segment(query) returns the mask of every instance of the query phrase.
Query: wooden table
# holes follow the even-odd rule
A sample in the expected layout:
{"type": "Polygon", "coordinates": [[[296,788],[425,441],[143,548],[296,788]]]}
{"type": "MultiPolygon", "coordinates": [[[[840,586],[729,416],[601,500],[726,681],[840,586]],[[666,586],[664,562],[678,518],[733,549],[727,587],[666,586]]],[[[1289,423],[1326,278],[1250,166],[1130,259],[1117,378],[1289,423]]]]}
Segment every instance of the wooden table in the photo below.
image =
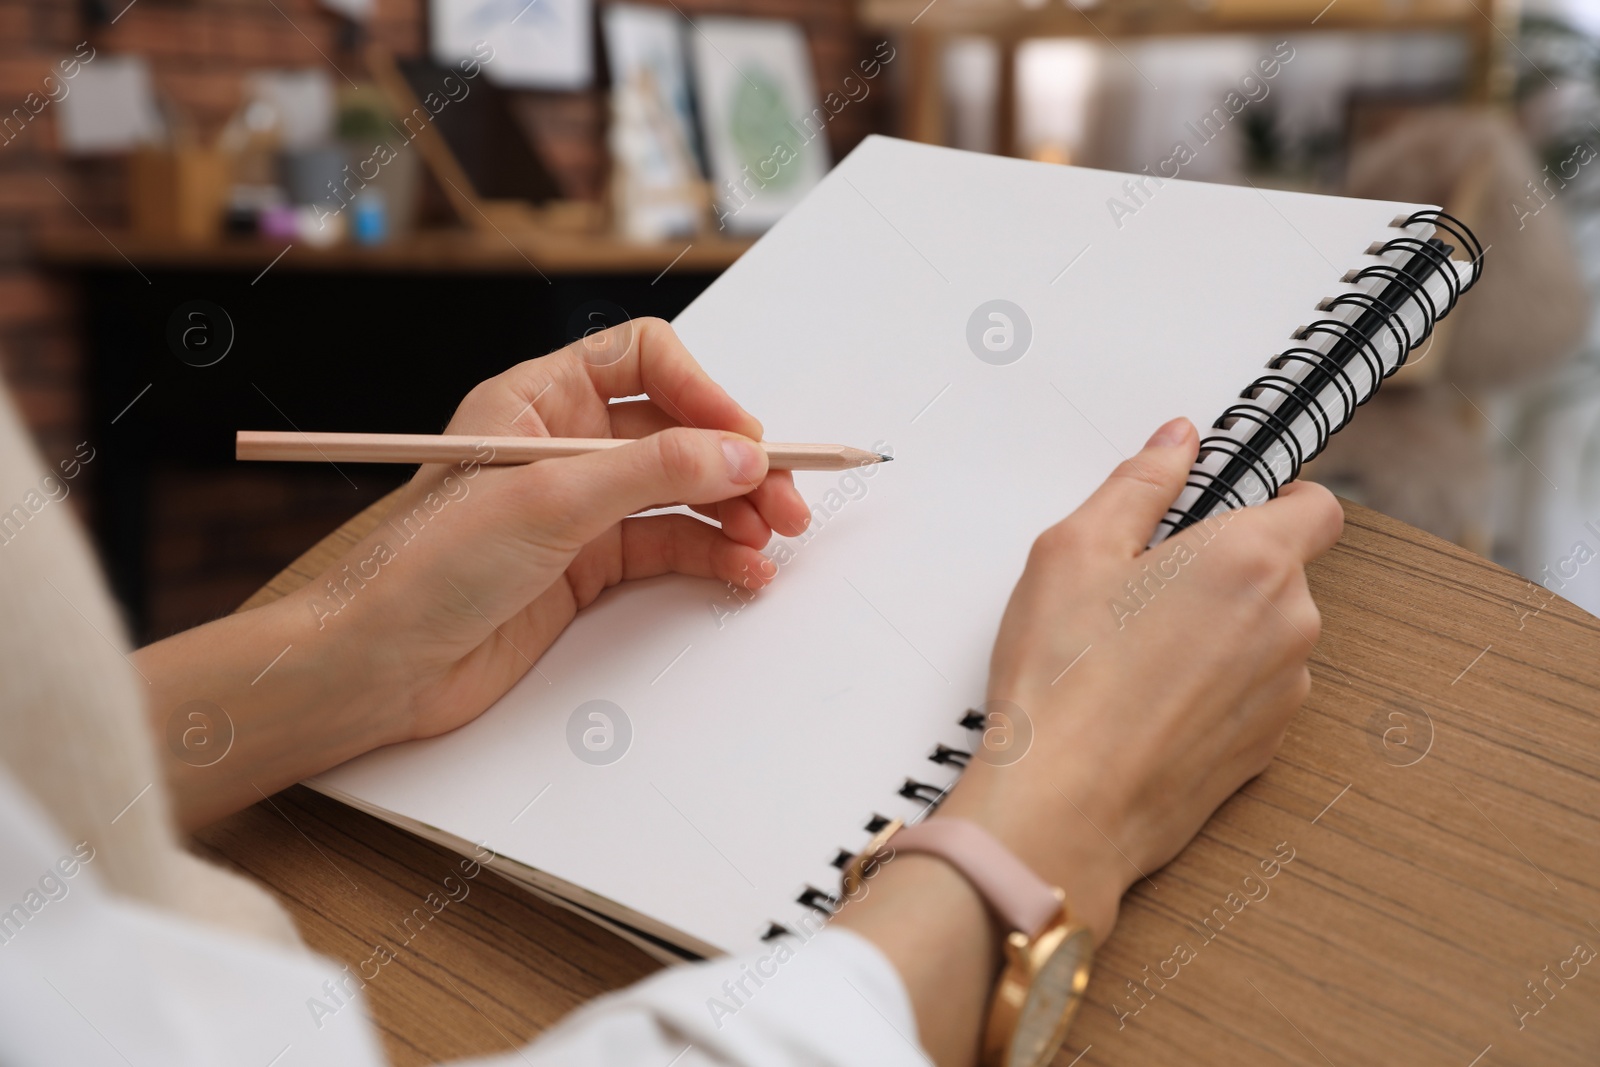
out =
{"type": "MultiPolygon", "coordinates": [[[[1326,625],[1313,661],[1314,688],[1271,768],[1227,803],[1177,861],[1135,886],[1095,970],[1087,1004],[1057,1065],[1104,1064],[1507,1065],[1595,1064],[1600,1055],[1600,862],[1600,621],[1509,572],[1401,523],[1348,503],[1345,538],[1311,573],[1326,625]]],[[[649,974],[657,965],[636,949],[561,909],[538,902],[489,873],[406,942],[401,925],[455,866],[452,854],[297,786],[201,833],[201,848],[268,885],[289,906],[312,949],[355,965],[383,945],[395,954],[365,993],[396,1065],[500,1051],[529,1040],[586,999],[649,974]]],[[[250,607],[300,586],[378,522],[375,507],[329,536],[257,594],[250,607]]]]}

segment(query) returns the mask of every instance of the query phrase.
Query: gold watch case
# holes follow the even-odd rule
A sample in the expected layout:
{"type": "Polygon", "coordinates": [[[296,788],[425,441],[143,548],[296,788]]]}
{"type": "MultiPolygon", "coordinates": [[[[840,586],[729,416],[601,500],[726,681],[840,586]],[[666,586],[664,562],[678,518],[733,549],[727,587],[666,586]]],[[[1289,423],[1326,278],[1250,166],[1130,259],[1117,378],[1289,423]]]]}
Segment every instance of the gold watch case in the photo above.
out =
{"type": "MultiPolygon", "coordinates": [[[[1045,1067],[1063,1043],[1088,985],[1093,953],[1092,931],[1072,918],[1062,888],[1053,889],[1060,908],[1056,918],[1032,939],[1020,931],[1011,932],[1003,946],[1004,964],[984,1030],[981,1059],[982,1067],[1045,1067]]],[[[845,899],[853,901],[880,864],[894,858],[892,839],[903,823],[895,819],[881,828],[843,871],[842,888],[845,899]]]]}
{"type": "Polygon", "coordinates": [[[983,1067],[1045,1067],[1062,1045],[1088,985],[1093,953],[1092,931],[1072,919],[1062,889],[1054,889],[1063,906],[1057,918],[1033,939],[1018,931],[1009,935],[1004,947],[1004,968],[992,1001],[982,1047],[983,1067]]]}

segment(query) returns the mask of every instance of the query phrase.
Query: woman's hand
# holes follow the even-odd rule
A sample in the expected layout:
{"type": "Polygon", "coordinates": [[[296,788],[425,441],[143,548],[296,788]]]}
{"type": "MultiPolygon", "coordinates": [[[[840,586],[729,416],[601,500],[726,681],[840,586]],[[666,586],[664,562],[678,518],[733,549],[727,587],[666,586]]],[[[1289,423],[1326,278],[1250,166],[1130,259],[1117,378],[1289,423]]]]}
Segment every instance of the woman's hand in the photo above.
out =
{"type": "Polygon", "coordinates": [[[1079,510],[1038,537],[1003,619],[991,662],[989,698],[1032,726],[1032,747],[1016,762],[976,759],[944,809],[986,824],[1049,880],[1068,889],[1069,899],[1102,940],[1115,922],[1118,900],[1129,885],[1172,859],[1225,799],[1269,764],[1311,684],[1306,662],[1320,633],[1320,616],[1307,587],[1304,566],[1336,543],[1343,514],[1330,492],[1315,483],[1293,482],[1275,500],[1201,523],[1145,551],[1150,535],[1183,486],[1199,447],[1193,426],[1180,419],[1161,428],[1138,456],[1124,463],[1079,510]]]}
{"type": "Polygon", "coordinates": [[[787,472],[768,472],[760,425],[704,373],[665,322],[647,318],[589,336],[554,354],[518,365],[472,390],[446,430],[468,438],[509,435],[638,438],[634,443],[583,456],[501,468],[475,463],[424,466],[405,488],[385,522],[308,586],[261,609],[230,616],[140,650],[135,661],[151,686],[150,714],[182,824],[196,827],[375,747],[450,730],[476,717],[529,670],[580,609],[618,582],[675,572],[762,587],[776,571],[759,551],[774,533],[799,534],[810,515],[787,472]],[[691,505],[720,526],[683,515],[628,517],[639,511],[674,503],[691,505]]]}
{"type": "Polygon", "coordinates": [[[775,531],[791,536],[804,530],[810,514],[787,472],[770,472],[760,447],[761,425],[705,374],[665,322],[644,318],[585,338],[547,357],[523,363],[476,387],[459,406],[446,434],[638,438],[637,443],[589,455],[503,468],[421,467],[384,524],[306,592],[327,602],[324,581],[340,582],[344,564],[372,559],[384,546],[392,557],[350,601],[358,639],[382,656],[381,672],[399,682],[394,695],[406,712],[403,737],[425,737],[452,729],[476,716],[522,677],[582,608],[619,581],[673,572],[762,587],[776,570],[759,551],[775,531]],[[634,512],[671,503],[689,504],[721,526],[681,515],[628,518],[634,512]],[[643,393],[649,399],[611,403],[643,393]]]}
{"type": "MultiPolygon", "coordinates": [[[[1125,889],[1173,858],[1228,796],[1267,766],[1311,684],[1306,662],[1320,631],[1320,618],[1307,589],[1304,565],[1330,548],[1342,529],[1342,512],[1330,493],[1313,483],[1292,483],[1273,501],[1197,525],[1146,551],[1148,539],[1183,487],[1199,446],[1193,425],[1180,419],[1164,426],[1077,511],[1038,537],[1003,618],[991,661],[988,709],[1009,715],[1014,737],[1032,736],[1026,752],[980,750],[934,818],[957,816],[982,824],[1048,881],[1065,889],[1070,907],[1102,940],[1110,933],[1125,889]]],[[[928,856],[906,855],[879,868],[864,899],[845,908],[838,921],[875,941],[895,962],[910,988],[925,1046],[940,1065],[970,1063],[999,959],[998,938],[977,895],[951,868],[928,856]]]]}

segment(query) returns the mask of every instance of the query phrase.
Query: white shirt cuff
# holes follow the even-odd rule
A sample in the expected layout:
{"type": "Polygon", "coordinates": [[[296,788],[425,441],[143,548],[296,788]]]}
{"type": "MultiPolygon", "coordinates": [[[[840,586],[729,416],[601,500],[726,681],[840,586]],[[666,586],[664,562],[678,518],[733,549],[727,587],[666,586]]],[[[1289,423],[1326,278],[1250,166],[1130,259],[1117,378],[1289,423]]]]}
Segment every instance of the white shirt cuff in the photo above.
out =
{"type": "Polygon", "coordinates": [[[920,1046],[911,1003],[899,974],[875,945],[851,931],[833,927],[804,940],[782,937],[757,952],[672,969],[580,1009],[529,1049],[534,1063],[593,1064],[634,1064],[661,1052],[674,1067],[708,1064],[760,1067],[895,1067],[930,1063],[920,1046]]]}

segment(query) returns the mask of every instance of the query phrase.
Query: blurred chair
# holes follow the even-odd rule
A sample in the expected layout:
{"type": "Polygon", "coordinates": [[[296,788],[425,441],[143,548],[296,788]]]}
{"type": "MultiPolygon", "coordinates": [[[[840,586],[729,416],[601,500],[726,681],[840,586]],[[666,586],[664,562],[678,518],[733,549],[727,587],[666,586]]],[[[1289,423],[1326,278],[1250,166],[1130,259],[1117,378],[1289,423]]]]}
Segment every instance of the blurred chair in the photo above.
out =
{"type": "Polygon", "coordinates": [[[1491,550],[1493,449],[1500,436],[1485,413],[1490,395],[1550,374],[1575,353],[1589,322],[1589,295],[1557,199],[1532,216],[1513,207],[1527,202],[1529,183],[1543,178],[1539,164],[1513,127],[1496,113],[1456,108],[1431,108],[1402,121],[1377,139],[1353,151],[1344,193],[1359,197],[1439,204],[1471,226],[1487,250],[1483,278],[1408,365],[1386,383],[1352,431],[1338,435],[1306,473],[1342,494],[1485,555],[1491,550]]]}

